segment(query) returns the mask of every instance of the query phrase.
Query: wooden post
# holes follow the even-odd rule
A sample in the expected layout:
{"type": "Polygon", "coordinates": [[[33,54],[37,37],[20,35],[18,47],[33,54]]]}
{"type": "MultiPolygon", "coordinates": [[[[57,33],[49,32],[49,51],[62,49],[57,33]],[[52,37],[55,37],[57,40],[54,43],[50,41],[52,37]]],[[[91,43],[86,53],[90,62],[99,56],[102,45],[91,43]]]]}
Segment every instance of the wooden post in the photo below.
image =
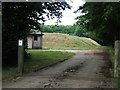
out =
{"type": "Polygon", "coordinates": [[[118,40],[116,40],[115,43],[115,58],[114,71],[114,77],[117,77],[115,78],[120,77],[120,41],[118,40]]]}
{"type": "Polygon", "coordinates": [[[23,65],[24,55],[24,51],[23,40],[19,40],[18,43],[18,72],[21,76],[23,72],[23,65]]]}

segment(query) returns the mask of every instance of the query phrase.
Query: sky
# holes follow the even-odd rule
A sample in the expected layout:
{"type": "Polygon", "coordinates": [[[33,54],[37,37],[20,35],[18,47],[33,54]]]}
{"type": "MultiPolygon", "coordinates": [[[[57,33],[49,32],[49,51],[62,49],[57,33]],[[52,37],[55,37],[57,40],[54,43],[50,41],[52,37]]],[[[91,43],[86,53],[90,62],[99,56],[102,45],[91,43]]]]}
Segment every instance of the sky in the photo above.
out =
{"type": "MultiPolygon", "coordinates": [[[[71,4],[69,5],[73,7],[70,9],[65,9],[63,12],[63,17],[60,19],[61,21],[62,22],[57,25],[72,25],[76,22],[75,21],[74,19],[81,14],[79,13],[72,13],[75,11],[80,7],[78,6],[82,6],[85,2],[83,0],[79,0],[79,3],[78,0],[72,0],[72,3],[71,0],[64,0],[69,4],[71,4]]],[[[47,20],[45,23],[45,25],[54,25],[57,23],[54,23],[58,20],[56,19],[52,20],[47,20]]]]}

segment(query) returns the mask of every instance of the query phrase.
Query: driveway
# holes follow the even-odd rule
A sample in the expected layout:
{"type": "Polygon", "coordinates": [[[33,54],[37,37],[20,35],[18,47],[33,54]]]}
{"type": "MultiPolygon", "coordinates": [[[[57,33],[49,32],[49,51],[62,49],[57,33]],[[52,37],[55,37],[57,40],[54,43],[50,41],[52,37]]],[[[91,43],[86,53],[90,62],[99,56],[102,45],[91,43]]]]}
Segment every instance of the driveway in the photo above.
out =
{"type": "Polygon", "coordinates": [[[48,67],[36,72],[32,72],[28,74],[26,74],[21,77],[19,77],[13,80],[9,81],[3,82],[3,88],[112,88],[112,79],[109,77],[105,77],[103,73],[103,72],[105,68],[103,67],[107,66],[106,60],[108,61],[107,55],[105,50],[50,50],[53,51],[58,51],[73,52],[77,54],[75,55],[69,59],[63,62],[62,62],[50,67],[48,67]]]}

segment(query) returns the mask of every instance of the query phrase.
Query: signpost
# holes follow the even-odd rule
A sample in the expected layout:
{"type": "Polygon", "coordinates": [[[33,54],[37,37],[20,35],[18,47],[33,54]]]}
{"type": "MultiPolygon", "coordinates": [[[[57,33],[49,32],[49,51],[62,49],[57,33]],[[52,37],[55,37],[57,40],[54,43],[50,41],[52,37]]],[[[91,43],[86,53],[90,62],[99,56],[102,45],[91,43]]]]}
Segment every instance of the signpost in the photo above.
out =
{"type": "Polygon", "coordinates": [[[18,72],[21,76],[23,72],[23,67],[24,55],[24,49],[23,40],[18,40],[18,72]]]}

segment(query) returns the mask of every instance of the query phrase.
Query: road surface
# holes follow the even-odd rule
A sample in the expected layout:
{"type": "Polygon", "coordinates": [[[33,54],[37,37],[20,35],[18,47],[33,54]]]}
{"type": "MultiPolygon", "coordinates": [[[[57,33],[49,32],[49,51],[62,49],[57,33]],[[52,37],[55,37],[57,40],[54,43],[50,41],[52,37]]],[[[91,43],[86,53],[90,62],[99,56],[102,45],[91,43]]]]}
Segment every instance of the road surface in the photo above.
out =
{"type": "MultiPolygon", "coordinates": [[[[17,77],[16,79],[8,81],[3,82],[3,88],[112,88],[112,79],[110,78],[105,77],[102,72],[103,69],[105,69],[104,66],[107,66],[106,59],[108,59],[104,57],[106,57],[105,51],[103,50],[60,50],[58,51],[74,52],[77,54],[75,55],[69,59],[63,62],[57,64],[53,66],[49,67],[46,68],[36,72],[33,72],[26,74],[21,77],[17,77]]],[[[54,51],[53,49],[52,51],[54,51]]]]}

